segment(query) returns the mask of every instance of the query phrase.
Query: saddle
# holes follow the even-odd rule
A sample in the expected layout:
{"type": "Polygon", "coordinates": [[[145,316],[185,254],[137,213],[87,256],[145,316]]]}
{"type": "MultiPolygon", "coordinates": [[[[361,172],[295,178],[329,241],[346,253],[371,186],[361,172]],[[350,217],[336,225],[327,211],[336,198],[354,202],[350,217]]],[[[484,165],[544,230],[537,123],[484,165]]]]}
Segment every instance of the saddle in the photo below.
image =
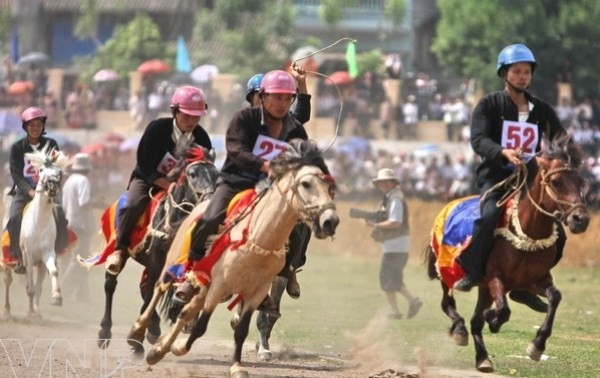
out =
{"type": "MultiPolygon", "coordinates": [[[[174,263],[167,268],[166,274],[162,279],[163,284],[180,281],[184,279],[184,275],[189,274],[191,280],[195,282],[197,286],[206,285],[211,281],[210,273],[213,267],[227,247],[231,246],[235,249],[238,246],[246,242],[247,230],[235,235],[230,232],[221,232],[214,237],[210,248],[202,259],[194,262],[192,267],[188,260],[188,256],[192,243],[192,235],[198,220],[202,218],[203,214],[200,214],[187,230],[179,256],[174,263]]],[[[257,193],[255,189],[247,189],[237,194],[230,202],[227,209],[227,215],[224,224],[221,230],[227,231],[233,223],[233,220],[248,206],[256,199],[257,193]]]]}
{"type": "MultiPolygon", "coordinates": [[[[471,242],[472,233],[475,220],[480,217],[480,209],[479,204],[480,196],[469,196],[456,199],[446,204],[436,217],[433,226],[431,238],[431,247],[437,258],[437,264],[438,275],[449,287],[453,287],[454,283],[459,280],[464,276],[464,272],[456,260],[462,252],[471,242]]],[[[508,211],[513,203],[510,199],[505,205],[501,216],[498,223],[497,228],[506,228],[508,224],[508,211]]]]}
{"type": "MultiPolygon", "coordinates": [[[[118,214],[125,206],[127,202],[127,193],[124,193],[114,202],[103,211],[100,220],[102,234],[106,243],[102,251],[95,255],[85,258],[77,256],[78,263],[87,268],[98,265],[103,264],[110,255],[115,251],[117,230],[119,227],[119,219],[118,214]]],[[[166,191],[161,191],[153,196],[146,209],[139,219],[134,230],[130,236],[130,252],[133,254],[137,253],[141,248],[153,215],[166,191]]]]}

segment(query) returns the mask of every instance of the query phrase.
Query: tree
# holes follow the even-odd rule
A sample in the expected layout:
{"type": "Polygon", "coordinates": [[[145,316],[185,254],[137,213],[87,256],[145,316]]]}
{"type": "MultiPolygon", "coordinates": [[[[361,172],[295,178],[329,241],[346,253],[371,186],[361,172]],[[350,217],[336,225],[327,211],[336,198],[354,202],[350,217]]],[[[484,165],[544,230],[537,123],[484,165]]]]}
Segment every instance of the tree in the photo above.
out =
{"type": "Polygon", "coordinates": [[[110,68],[118,72],[124,77],[136,69],[139,64],[148,59],[161,59],[169,61],[173,60],[173,49],[167,49],[158,27],[150,17],[142,14],[138,15],[126,25],[116,27],[111,38],[102,46],[98,49],[95,56],[81,59],[77,62],[82,68],[82,76],[85,81],[89,81],[92,75],[99,70],[105,68],[110,68]]]}
{"type": "Polygon", "coordinates": [[[98,23],[98,7],[97,0],[83,0],[80,12],[80,17],[78,17],[74,32],[76,36],[82,39],[92,39],[99,47],[101,44],[97,37],[98,23]]]}
{"type": "Polygon", "coordinates": [[[302,45],[304,41],[295,35],[293,26],[295,17],[294,10],[290,0],[265,1],[257,0],[250,1],[244,0],[222,0],[215,3],[215,9],[202,9],[197,13],[196,24],[190,44],[199,47],[191,52],[192,60],[195,65],[204,64],[216,64],[223,72],[235,72],[242,78],[247,78],[256,73],[270,70],[283,68],[285,62],[296,48],[302,45]]]}
{"type": "Polygon", "coordinates": [[[501,2],[472,0],[439,0],[440,18],[437,29],[437,35],[431,48],[438,60],[449,76],[475,78],[485,91],[499,89],[502,85],[496,74],[496,63],[498,54],[504,46],[514,43],[524,43],[531,48],[538,62],[532,89],[542,97],[552,102],[556,99],[556,76],[564,65],[567,58],[573,63],[573,83],[575,91],[596,94],[600,73],[594,68],[598,57],[598,47],[596,41],[600,40],[600,29],[594,26],[600,16],[600,4],[593,0],[574,0],[567,2],[557,2],[553,0],[532,0],[525,2],[518,0],[505,0],[501,2]]]}

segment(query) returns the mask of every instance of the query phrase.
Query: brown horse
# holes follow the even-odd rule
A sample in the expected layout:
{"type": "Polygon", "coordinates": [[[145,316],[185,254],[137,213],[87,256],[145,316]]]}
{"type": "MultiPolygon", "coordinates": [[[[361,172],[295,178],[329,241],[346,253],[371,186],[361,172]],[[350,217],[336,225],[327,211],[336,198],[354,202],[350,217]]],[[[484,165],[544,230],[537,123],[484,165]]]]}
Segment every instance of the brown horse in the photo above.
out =
{"type": "MultiPolygon", "coordinates": [[[[219,246],[224,237],[231,241],[224,245],[221,255],[215,247],[207,254],[206,259],[218,256],[207,272],[192,272],[198,281],[200,289],[191,302],[184,306],[171,330],[148,353],[146,359],[149,364],[156,364],[170,351],[177,355],[188,353],[194,341],[205,333],[211,315],[221,299],[230,295],[238,295],[242,300],[241,319],[234,332],[235,350],[230,371],[232,377],[248,377],[247,373],[241,365],[242,346],[248,334],[250,321],[254,311],[264,299],[275,277],[284,266],[286,246],[291,231],[298,221],[303,221],[312,228],[315,236],[320,239],[333,236],[339,221],[332,198],[332,178],[324,173],[326,168],[321,154],[316,145],[305,141],[292,141],[290,149],[284,151],[270,163],[275,179],[271,187],[265,189],[247,206],[241,208],[239,214],[212,243],[219,246]],[[201,310],[200,316],[192,328],[189,338],[175,342],[177,336],[187,323],[196,319],[201,310]]],[[[143,330],[149,319],[150,305],[134,325],[128,336],[133,342],[142,340],[143,330]]],[[[157,284],[151,306],[156,305],[165,288],[157,284]]],[[[172,249],[178,242],[179,232],[167,257],[168,262],[179,252],[172,249]]]]}
{"type": "MultiPolygon", "coordinates": [[[[554,284],[551,269],[556,263],[557,222],[562,222],[573,233],[583,233],[590,222],[583,197],[583,180],[579,172],[581,164],[581,150],[564,137],[550,142],[546,141],[540,155],[531,159],[529,163],[520,165],[509,179],[515,179],[517,185],[510,193],[512,202],[506,209],[506,225],[499,225],[495,232],[496,238],[487,264],[485,278],[479,283],[477,304],[470,322],[476,353],[476,369],[482,372],[492,372],[494,368],[485,346],[482,334],[483,327],[487,322],[490,332],[497,333],[509,319],[511,312],[505,295],[514,290],[527,290],[548,299],[548,310],[544,320],[527,350],[528,356],[535,361],[539,361],[551,333],[557,309],[562,296],[554,284]]],[[[440,239],[441,231],[449,229],[449,221],[441,222],[437,218],[430,246],[427,250],[428,275],[431,279],[440,278],[443,294],[441,305],[443,310],[452,321],[450,334],[458,345],[468,345],[468,334],[464,320],[457,311],[455,299],[451,290],[456,265],[452,258],[442,256],[445,243],[440,239]]],[[[444,233],[447,243],[449,234],[444,233]]],[[[458,222],[452,225],[457,229],[458,222]]],[[[447,211],[448,205],[442,212],[447,211]]]]}

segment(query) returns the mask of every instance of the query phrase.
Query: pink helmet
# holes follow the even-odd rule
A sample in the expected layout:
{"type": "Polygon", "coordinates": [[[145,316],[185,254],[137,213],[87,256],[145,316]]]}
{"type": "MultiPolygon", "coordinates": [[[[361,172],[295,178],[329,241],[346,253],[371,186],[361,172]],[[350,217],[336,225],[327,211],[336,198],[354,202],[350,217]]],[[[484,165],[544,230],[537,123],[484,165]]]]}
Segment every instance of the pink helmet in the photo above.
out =
{"type": "Polygon", "coordinates": [[[22,113],[21,117],[22,121],[22,127],[26,132],[26,126],[29,121],[36,119],[41,119],[44,125],[44,128],[43,133],[45,133],[45,125],[47,118],[46,114],[44,112],[41,108],[37,107],[30,107],[26,109],[22,113]]]}
{"type": "Polygon", "coordinates": [[[207,114],[207,109],[206,98],[203,91],[201,89],[191,86],[183,86],[176,89],[171,100],[171,108],[178,110],[188,115],[195,116],[203,116],[207,114]]]}
{"type": "Polygon", "coordinates": [[[45,121],[47,116],[46,115],[42,109],[38,107],[30,107],[23,111],[23,112],[21,116],[22,121],[25,123],[30,121],[34,119],[41,118],[45,121]]]}
{"type": "Polygon", "coordinates": [[[295,80],[293,76],[287,72],[282,70],[274,70],[266,73],[262,79],[260,89],[262,93],[268,93],[293,94],[297,94],[297,85],[295,80]]]}

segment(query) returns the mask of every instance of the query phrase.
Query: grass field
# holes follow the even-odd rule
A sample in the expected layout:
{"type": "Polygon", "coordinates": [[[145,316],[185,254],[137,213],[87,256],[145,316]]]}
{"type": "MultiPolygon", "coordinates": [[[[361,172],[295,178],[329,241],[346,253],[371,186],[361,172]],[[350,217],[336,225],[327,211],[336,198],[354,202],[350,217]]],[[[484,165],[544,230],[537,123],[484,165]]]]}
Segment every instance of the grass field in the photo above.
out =
{"type": "MultiPolygon", "coordinates": [[[[349,206],[373,209],[374,203],[351,204],[342,202],[337,204],[342,220],[336,240],[311,240],[307,264],[298,276],[302,289],[300,301],[284,297],[282,308],[283,316],[273,331],[272,342],[275,347],[312,351],[323,355],[352,360],[363,367],[381,370],[396,366],[441,366],[474,371],[474,350],[471,339],[467,347],[457,347],[447,335],[450,322],[440,308],[441,291],[439,282],[428,280],[420,255],[426,242],[432,220],[441,205],[411,202],[412,247],[410,260],[405,275],[408,288],[424,302],[421,312],[412,320],[389,320],[386,316],[389,310],[385,298],[378,285],[380,254],[379,246],[371,240],[362,222],[347,217],[349,206]]],[[[535,362],[527,358],[525,350],[544,316],[510,301],[512,316],[497,335],[484,328],[484,338],[498,374],[519,377],[582,377],[600,377],[600,367],[595,360],[600,353],[600,275],[595,263],[598,249],[597,234],[599,218],[596,214],[585,236],[570,237],[564,261],[554,271],[556,285],[564,294],[543,361],[535,362]]],[[[92,294],[89,304],[76,304],[66,298],[63,309],[47,305],[48,290],[43,296],[42,310],[47,318],[70,317],[83,327],[89,327],[92,338],[97,332],[103,306],[103,269],[97,268],[90,272],[92,294]]],[[[115,302],[113,337],[124,337],[139,311],[138,281],[141,268],[135,264],[129,264],[119,279],[115,302]]],[[[211,322],[207,335],[233,339],[229,324],[230,313],[221,305],[211,322]]],[[[472,314],[476,293],[457,293],[458,310],[468,320],[472,314]]],[[[13,314],[23,316],[25,312],[25,295],[13,296],[13,314]]],[[[22,279],[18,277],[12,293],[21,291],[22,279]]],[[[257,332],[253,328],[248,340],[256,340],[257,332]]],[[[402,309],[408,305],[400,299],[402,309]]]]}

